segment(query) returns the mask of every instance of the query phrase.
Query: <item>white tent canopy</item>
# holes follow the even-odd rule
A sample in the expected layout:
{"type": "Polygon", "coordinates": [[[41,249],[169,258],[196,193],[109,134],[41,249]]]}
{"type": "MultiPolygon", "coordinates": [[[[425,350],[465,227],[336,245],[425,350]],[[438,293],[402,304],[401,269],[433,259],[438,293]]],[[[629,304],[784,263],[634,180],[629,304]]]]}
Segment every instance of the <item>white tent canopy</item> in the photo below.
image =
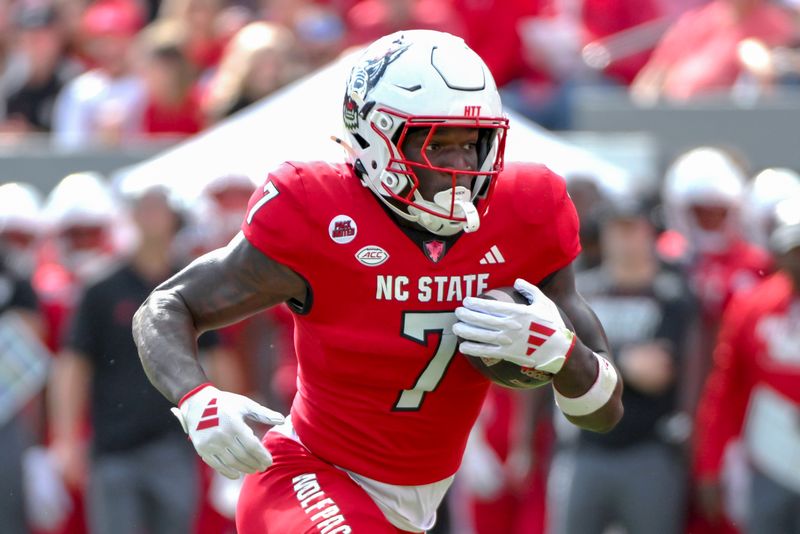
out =
{"type": "MultiPolygon", "coordinates": [[[[209,180],[227,174],[245,174],[259,183],[269,170],[287,160],[315,160],[338,161],[344,158],[343,149],[329,138],[333,135],[341,136],[341,107],[346,77],[353,60],[350,55],[262,100],[214,127],[140,164],[120,170],[113,181],[123,190],[135,190],[154,183],[161,183],[174,188],[178,196],[187,199],[195,198],[209,180]]],[[[507,139],[506,161],[535,161],[543,163],[559,174],[567,176],[577,174],[596,177],[601,185],[610,193],[624,193],[631,178],[626,171],[559,139],[555,135],[514,113],[508,113],[511,126],[507,139]]]]}

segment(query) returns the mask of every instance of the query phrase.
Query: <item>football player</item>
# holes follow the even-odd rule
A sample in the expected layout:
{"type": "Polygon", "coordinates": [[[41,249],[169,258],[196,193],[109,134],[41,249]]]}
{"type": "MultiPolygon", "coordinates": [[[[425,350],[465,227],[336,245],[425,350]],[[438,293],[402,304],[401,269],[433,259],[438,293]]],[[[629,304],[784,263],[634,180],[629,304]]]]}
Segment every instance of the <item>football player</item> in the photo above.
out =
{"type": "Polygon", "coordinates": [[[745,452],[748,477],[745,495],[746,516],[741,530],[750,534],[790,532],[800,523],[800,470],[786,466],[797,466],[800,461],[800,343],[798,332],[798,295],[800,291],[800,196],[796,195],[777,203],[774,214],[775,227],[770,235],[769,246],[776,261],[777,271],[754,287],[735,295],[725,312],[714,353],[714,365],[706,383],[698,410],[694,453],[700,511],[710,524],[719,524],[730,498],[730,478],[725,482],[725,464],[729,443],[740,438],[745,452]]]}
{"type": "Polygon", "coordinates": [[[557,403],[569,419],[583,428],[606,432],[622,415],[620,378],[603,354],[608,351],[601,325],[575,289],[572,263],[579,252],[577,216],[562,179],[539,164],[502,164],[507,128],[495,82],[482,60],[458,38],[442,33],[417,30],[391,34],[370,45],[351,70],[342,107],[349,163],[288,162],[269,173],[252,198],[240,234],[224,248],[211,252],[156,289],[134,317],[133,331],[146,372],[158,389],[179,407],[174,409],[202,459],[232,479],[248,472],[237,508],[237,524],[240,534],[301,532],[348,533],[424,532],[435,523],[437,508],[451,483],[489,384],[460,354],[502,359],[555,374],[553,383],[557,403]],[[288,417],[211,385],[196,360],[195,340],[199,332],[225,325],[283,301],[294,309],[299,388],[288,417]],[[528,305],[476,298],[489,288],[513,285],[528,298],[528,305]],[[246,423],[247,419],[276,426],[260,441],[246,423]]]}

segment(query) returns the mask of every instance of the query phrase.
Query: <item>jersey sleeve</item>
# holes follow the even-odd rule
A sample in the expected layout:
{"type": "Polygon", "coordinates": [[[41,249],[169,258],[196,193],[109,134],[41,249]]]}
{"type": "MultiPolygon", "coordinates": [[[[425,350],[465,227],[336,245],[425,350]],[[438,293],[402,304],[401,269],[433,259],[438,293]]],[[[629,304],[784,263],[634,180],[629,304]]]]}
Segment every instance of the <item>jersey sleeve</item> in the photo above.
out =
{"type": "Polygon", "coordinates": [[[311,223],[305,187],[297,167],[289,163],[285,163],[269,173],[262,185],[254,193],[250,200],[242,227],[243,234],[248,241],[268,257],[299,272],[309,252],[313,249],[311,223]]]}
{"type": "Polygon", "coordinates": [[[700,479],[718,479],[727,443],[740,433],[750,393],[751,385],[747,379],[745,355],[746,345],[744,337],[753,330],[747,326],[752,322],[751,314],[747,312],[747,295],[743,294],[733,300],[723,316],[721,328],[713,357],[713,366],[709,376],[698,408],[696,424],[695,471],[700,479]]]}
{"type": "Polygon", "coordinates": [[[532,244],[540,253],[537,261],[544,262],[543,269],[548,275],[568,265],[577,257],[581,250],[579,235],[579,221],[576,209],[567,191],[565,179],[545,167],[538,165],[524,165],[518,175],[514,198],[515,210],[521,220],[530,225],[530,234],[538,236],[532,244]]]}
{"type": "Polygon", "coordinates": [[[550,177],[554,195],[554,205],[553,222],[559,251],[565,265],[572,262],[578,255],[581,250],[579,235],[579,220],[577,212],[572,200],[567,192],[565,180],[553,172],[550,177]]]}

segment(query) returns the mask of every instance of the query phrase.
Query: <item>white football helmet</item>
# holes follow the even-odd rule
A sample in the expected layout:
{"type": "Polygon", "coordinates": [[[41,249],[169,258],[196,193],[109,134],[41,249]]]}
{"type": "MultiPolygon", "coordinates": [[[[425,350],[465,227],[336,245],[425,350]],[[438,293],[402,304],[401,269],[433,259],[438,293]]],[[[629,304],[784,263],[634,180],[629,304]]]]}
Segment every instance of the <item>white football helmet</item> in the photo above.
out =
{"type": "Polygon", "coordinates": [[[386,36],[372,43],[359,58],[350,73],[343,104],[343,117],[351,162],[365,184],[395,213],[437,235],[452,235],[462,230],[475,231],[481,222],[475,203],[482,199],[481,213],[485,211],[498,174],[502,169],[508,119],[503,116],[500,98],[492,76],[482,59],[459,38],[446,33],[427,30],[407,30],[386,36]],[[479,128],[478,168],[474,170],[450,169],[410,161],[402,151],[401,146],[410,128],[431,128],[423,147],[423,153],[432,136],[439,127],[479,128]],[[425,199],[418,191],[419,183],[414,168],[424,168],[453,174],[452,189],[437,193],[433,199],[425,199]],[[456,174],[474,176],[470,190],[456,184],[456,174]]]}
{"type": "Polygon", "coordinates": [[[34,268],[39,238],[42,232],[41,210],[42,198],[38,190],[30,184],[22,182],[10,182],[0,186],[0,250],[0,255],[4,255],[3,262],[6,266],[19,276],[26,277],[30,276],[34,268]]]}
{"type": "Polygon", "coordinates": [[[62,179],[48,195],[43,211],[45,217],[54,236],[60,262],[69,270],[86,282],[95,279],[107,270],[113,263],[117,245],[114,241],[114,231],[120,227],[118,217],[120,210],[101,174],[93,172],[81,172],[68,175],[62,179]],[[77,245],[68,237],[71,233],[82,229],[93,234],[77,245]]]}
{"type": "Polygon", "coordinates": [[[91,172],[77,172],[69,175],[62,179],[49,194],[44,209],[44,213],[47,220],[55,231],[72,226],[109,226],[119,210],[104,179],[99,173],[91,172]]]}
{"type": "Polygon", "coordinates": [[[684,236],[692,248],[701,253],[713,253],[725,251],[741,232],[740,223],[740,210],[744,193],[745,177],[740,167],[722,150],[711,147],[698,147],[678,157],[666,171],[662,194],[667,225],[684,236]],[[718,230],[707,230],[699,227],[691,209],[695,206],[710,206],[727,208],[727,213],[723,227],[718,230]]]}
{"type": "Polygon", "coordinates": [[[769,244],[772,251],[778,254],[783,254],[788,252],[794,248],[800,246],[800,195],[794,194],[793,196],[783,199],[775,205],[773,214],[774,222],[774,228],[770,234],[769,244]]]}
{"type": "Polygon", "coordinates": [[[10,182],[0,186],[0,232],[8,230],[18,230],[36,234],[40,232],[41,228],[40,214],[42,201],[41,195],[35,187],[27,183],[21,182],[10,182]]]}
{"type": "Polygon", "coordinates": [[[767,168],[756,175],[748,185],[746,192],[746,199],[743,208],[748,236],[753,242],[766,247],[775,222],[774,218],[776,205],[784,199],[800,195],[800,175],[794,171],[786,168],[767,168]]]}

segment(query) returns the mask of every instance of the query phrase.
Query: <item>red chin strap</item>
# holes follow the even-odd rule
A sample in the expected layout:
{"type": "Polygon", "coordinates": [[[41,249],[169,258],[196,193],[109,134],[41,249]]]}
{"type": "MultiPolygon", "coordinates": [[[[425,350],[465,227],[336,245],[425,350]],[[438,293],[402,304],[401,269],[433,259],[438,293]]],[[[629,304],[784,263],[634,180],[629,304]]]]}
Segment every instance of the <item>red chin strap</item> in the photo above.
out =
{"type": "Polygon", "coordinates": [[[481,197],[482,201],[479,210],[481,217],[485,214],[496,183],[496,178],[503,169],[506,138],[508,127],[508,119],[503,117],[439,116],[415,116],[403,114],[387,108],[380,108],[378,111],[405,121],[396,145],[380,130],[372,123],[372,129],[384,140],[391,155],[385,171],[408,177],[411,187],[403,194],[394,193],[386,184],[381,184],[386,194],[391,198],[401,203],[432,215],[456,222],[466,222],[466,217],[455,216],[456,194],[451,195],[449,214],[443,214],[415,202],[414,195],[419,188],[419,180],[413,169],[417,168],[450,174],[452,179],[451,188],[453,192],[457,186],[458,175],[472,176],[474,181],[481,176],[486,176],[489,181],[488,186],[481,186],[487,191],[481,197]],[[499,138],[494,162],[489,170],[467,170],[439,167],[431,163],[426,153],[426,149],[438,128],[467,128],[483,130],[492,129],[499,138]],[[425,162],[416,162],[408,160],[399,148],[402,144],[411,128],[431,128],[421,148],[421,152],[425,162]]]}

